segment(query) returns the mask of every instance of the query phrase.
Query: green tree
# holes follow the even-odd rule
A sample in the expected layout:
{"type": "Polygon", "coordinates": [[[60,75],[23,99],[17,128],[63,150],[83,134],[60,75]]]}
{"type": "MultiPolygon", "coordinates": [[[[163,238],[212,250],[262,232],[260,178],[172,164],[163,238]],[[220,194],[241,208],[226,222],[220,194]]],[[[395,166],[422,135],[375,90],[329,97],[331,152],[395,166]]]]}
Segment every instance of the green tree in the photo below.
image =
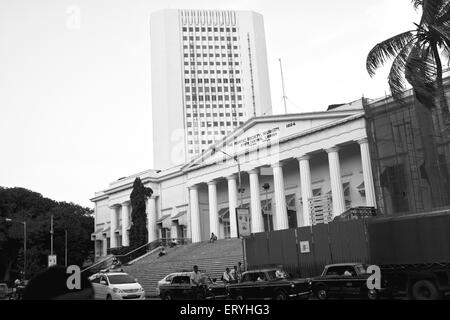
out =
{"type": "Polygon", "coordinates": [[[367,56],[366,67],[370,76],[374,76],[378,68],[391,60],[392,62],[388,77],[388,82],[393,97],[398,103],[403,103],[403,93],[406,88],[406,80],[412,87],[416,98],[419,103],[415,103],[415,111],[423,147],[424,165],[429,181],[434,206],[442,205],[447,202],[439,168],[439,159],[433,130],[437,130],[445,138],[450,137],[450,120],[448,102],[444,91],[442,75],[443,71],[443,58],[448,65],[450,49],[450,0],[413,0],[412,4],[417,9],[422,9],[421,19],[414,29],[396,35],[374,46],[367,56]],[[443,115],[437,123],[433,121],[433,113],[439,113],[443,115]]]}
{"type": "Polygon", "coordinates": [[[58,258],[58,264],[64,265],[65,249],[65,230],[67,230],[68,238],[68,265],[73,264],[82,265],[91,253],[93,246],[89,236],[94,228],[93,210],[72,203],[58,202],[45,198],[41,194],[22,188],[0,188],[0,279],[8,280],[17,275],[23,268],[23,226],[18,223],[11,223],[5,222],[5,218],[27,222],[27,278],[47,267],[47,256],[50,252],[50,216],[54,216],[54,252],[58,258]]]}
{"type": "Polygon", "coordinates": [[[146,208],[146,199],[152,196],[153,192],[152,188],[145,187],[139,177],[137,177],[134,182],[132,191],[130,197],[131,205],[132,209],[131,218],[132,221],[130,229],[130,247],[137,247],[147,243],[148,241],[147,221],[146,208]]]}

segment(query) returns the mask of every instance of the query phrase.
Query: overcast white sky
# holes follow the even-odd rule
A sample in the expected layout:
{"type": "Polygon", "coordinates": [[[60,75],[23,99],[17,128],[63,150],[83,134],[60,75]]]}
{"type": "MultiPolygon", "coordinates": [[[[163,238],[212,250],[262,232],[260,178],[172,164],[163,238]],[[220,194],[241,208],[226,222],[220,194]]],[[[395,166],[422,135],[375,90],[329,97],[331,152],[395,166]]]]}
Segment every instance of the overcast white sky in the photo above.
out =
{"type": "Polygon", "coordinates": [[[220,9],[253,10],[264,15],[273,108],[275,113],[282,113],[281,85],[278,58],[282,59],[290,113],[326,110],[328,104],[350,102],[363,96],[374,98],[383,96],[387,90],[385,70],[372,80],[365,70],[365,56],[375,44],[393,35],[413,28],[413,23],[418,21],[419,13],[414,11],[410,0],[330,0],[314,1],[292,0],[263,1],[226,0],[190,1],[148,0],[0,0],[0,186],[9,187],[18,186],[27,188],[59,201],[70,201],[86,206],[93,207],[89,200],[95,192],[104,189],[112,180],[152,168],[149,14],[153,11],[166,8],[220,9]],[[68,28],[68,19],[74,8],[80,8],[80,28],[68,28]]]}

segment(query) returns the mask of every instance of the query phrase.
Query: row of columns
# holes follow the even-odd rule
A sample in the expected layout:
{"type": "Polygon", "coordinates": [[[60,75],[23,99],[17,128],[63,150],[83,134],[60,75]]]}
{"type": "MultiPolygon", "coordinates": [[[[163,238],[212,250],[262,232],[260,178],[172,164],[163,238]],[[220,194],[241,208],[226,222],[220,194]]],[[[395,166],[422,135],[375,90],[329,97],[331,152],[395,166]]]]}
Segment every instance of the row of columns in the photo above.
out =
{"type": "MultiPolygon", "coordinates": [[[[336,146],[325,150],[328,155],[329,168],[333,210],[333,216],[339,215],[345,211],[345,201],[341,177],[339,154],[339,147],[336,146]]],[[[273,170],[274,188],[275,212],[276,221],[275,230],[281,230],[289,228],[284,186],[283,167],[282,161],[271,165],[273,170]]],[[[250,193],[251,227],[252,233],[264,232],[264,226],[261,208],[259,176],[259,169],[253,169],[248,171],[250,183],[250,193]]],[[[299,163],[301,194],[303,201],[303,219],[304,225],[310,225],[310,212],[308,200],[313,196],[310,166],[309,162],[311,158],[310,155],[304,155],[296,159],[299,163]]],[[[366,206],[376,207],[376,203],[370,159],[368,143],[367,138],[359,141],[366,197],[366,206]]],[[[191,218],[192,242],[201,242],[200,218],[198,185],[189,188],[189,194],[191,218]]],[[[227,176],[228,186],[228,192],[230,219],[230,237],[237,237],[237,222],[233,213],[238,206],[238,193],[236,179],[236,175],[227,176]]],[[[217,194],[217,180],[208,181],[209,215],[210,213],[210,231],[219,234],[219,224],[217,194]]]]}
{"type": "MultiPolygon", "coordinates": [[[[122,220],[121,231],[122,246],[130,246],[128,229],[130,228],[130,201],[127,201],[120,204],[117,204],[111,207],[110,228],[110,247],[114,248],[118,246],[117,239],[114,232],[118,229],[119,221],[118,222],[119,211],[121,208],[121,216],[122,220]]],[[[157,240],[156,219],[156,197],[150,197],[147,201],[147,219],[148,241],[151,242],[157,240]]],[[[105,240],[103,246],[103,251],[106,253],[107,245],[105,240]]]]}
{"type": "Polygon", "coordinates": [[[121,227],[122,239],[122,246],[129,246],[129,240],[128,231],[130,224],[129,215],[129,211],[130,203],[131,202],[127,201],[120,204],[117,204],[111,207],[112,208],[111,212],[110,237],[110,247],[112,248],[117,247],[117,239],[115,235],[115,232],[119,224],[118,213],[121,208],[121,213],[122,223],[121,227]]]}

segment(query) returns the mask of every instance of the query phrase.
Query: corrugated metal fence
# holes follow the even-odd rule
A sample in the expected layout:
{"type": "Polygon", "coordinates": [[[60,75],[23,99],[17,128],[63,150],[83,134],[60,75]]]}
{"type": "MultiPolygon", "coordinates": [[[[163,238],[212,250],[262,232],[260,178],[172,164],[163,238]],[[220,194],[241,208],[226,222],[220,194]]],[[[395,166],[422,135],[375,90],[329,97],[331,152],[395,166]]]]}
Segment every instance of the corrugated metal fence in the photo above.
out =
{"type": "Polygon", "coordinates": [[[328,224],[319,224],[314,226],[255,234],[245,240],[246,255],[248,268],[253,269],[265,267],[273,267],[281,265],[295,276],[308,277],[319,275],[326,264],[345,262],[356,262],[369,263],[369,245],[366,219],[347,221],[335,221],[328,224]]]}

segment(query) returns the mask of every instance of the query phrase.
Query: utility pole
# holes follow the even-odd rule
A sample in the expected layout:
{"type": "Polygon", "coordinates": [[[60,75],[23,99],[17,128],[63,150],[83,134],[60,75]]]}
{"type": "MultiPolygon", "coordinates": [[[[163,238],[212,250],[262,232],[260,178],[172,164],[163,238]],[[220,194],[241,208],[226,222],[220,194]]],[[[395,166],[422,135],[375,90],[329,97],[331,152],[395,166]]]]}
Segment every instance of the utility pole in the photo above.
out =
{"type": "Polygon", "coordinates": [[[222,150],[218,150],[227,156],[235,161],[236,161],[238,169],[238,182],[239,186],[238,187],[238,191],[240,194],[240,208],[242,208],[243,202],[243,194],[244,190],[242,187],[241,172],[240,167],[240,163],[237,156],[232,157],[232,156],[222,150]]]}
{"type": "Polygon", "coordinates": [[[242,189],[241,172],[240,168],[240,164],[236,156],[235,158],[236,163],[237,161],[238,171],[238,178],[239,184],[240,202],[240,208],[242,208],[243,204],[243,194],[244,190],[242,189]]]}
{"type": "Polygon", "coordinates": [[[265,189],[266,199],[265,207],[266,209],[266,214],[265,214],[267,218],[268,226],[268,230],[270,233],[271,229],[270,226],[270,222],[272,218],[267,214],[268,200],[268,191],[270,187],[269,183],[265,183],[263,186],[264,191],[265,189]]]}
{"type": "Polygon", "coordinates": [[[26,241],[27,243],[26,234],[26,222],[24,219],[23,223],[24,229],[24,259],[23,276],[23,280],[26,280],[26,275],[27,257],[27,248],[26,241]]]}
{"type": "Polygon", "coordinates": [[[51,236],[51,255],[53,255],[53,232],[54,234],[53,229],[53,215],[51,215],[51,228],[50,232],[51,236]]]}
{"type": "Polygon", "coordinates": [[[287,102],[286,104],[287,97],[285,93],[285,89],[284,80],[283,71],[282,67],[281,58],[279,58],[280,69],[281,73],[282,89],[283,94],[284,108],[285,114],[287,114],[287,102]]]}
{"type": "Polygon", "coordinates": [[[65,229],[65,267],[67,268],[68,263],[67,260],[68,253],[67,238],[67,229],[65,229]]]}

